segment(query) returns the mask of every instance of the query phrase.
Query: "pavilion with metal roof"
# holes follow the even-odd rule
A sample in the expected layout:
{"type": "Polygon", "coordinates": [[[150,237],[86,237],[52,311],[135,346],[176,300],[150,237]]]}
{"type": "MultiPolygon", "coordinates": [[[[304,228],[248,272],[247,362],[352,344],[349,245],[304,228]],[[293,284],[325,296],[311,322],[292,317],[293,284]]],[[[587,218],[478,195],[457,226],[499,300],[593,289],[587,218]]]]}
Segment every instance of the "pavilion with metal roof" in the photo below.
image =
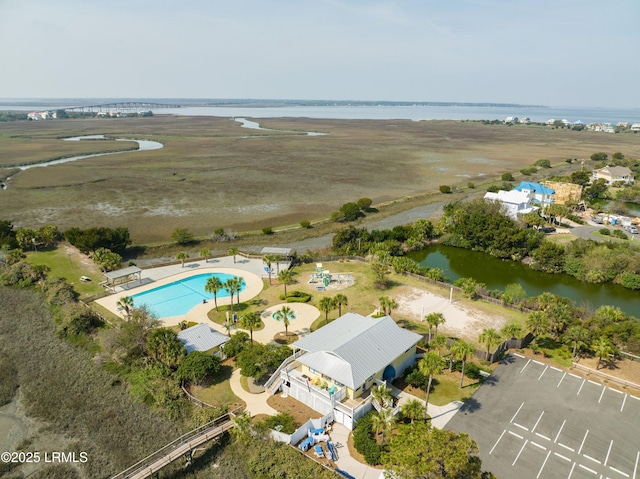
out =
{"type": "Polygon", "coordinates": [[[132,276],[137,276],[138,281],[141,283],[141,275],[142,269],[136,266],[129,266],[121,269],[103,273],[103,274],[107,281],[106,282],[108,286],[112,287],[119,283],[122,283],[123,278],[127,280],[132,276]]]}

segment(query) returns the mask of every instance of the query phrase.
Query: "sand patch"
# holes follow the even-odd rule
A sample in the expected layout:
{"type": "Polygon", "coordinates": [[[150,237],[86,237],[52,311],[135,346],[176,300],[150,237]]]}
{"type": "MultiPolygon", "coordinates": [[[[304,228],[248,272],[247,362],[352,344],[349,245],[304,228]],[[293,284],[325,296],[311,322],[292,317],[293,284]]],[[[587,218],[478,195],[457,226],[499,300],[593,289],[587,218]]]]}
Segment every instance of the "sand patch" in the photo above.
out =
{"type": "Polygon", "coordinates": [[[467,340],[476,342],[481,331],[485,328],[494,328],[498,330],[508,322],[507,318],[500,316],[494,316],[466,307],[460,302],[454,301],[450,304],[448,296],[440,296],[417,288],[405,287],[395,299],[399,306],[397,310],[399,314],[413,321],[420,322],[423,317],[433,312],[438,312],[444,315],[446,322],[437,329],[450,335],[463,338],[467,340]]]}

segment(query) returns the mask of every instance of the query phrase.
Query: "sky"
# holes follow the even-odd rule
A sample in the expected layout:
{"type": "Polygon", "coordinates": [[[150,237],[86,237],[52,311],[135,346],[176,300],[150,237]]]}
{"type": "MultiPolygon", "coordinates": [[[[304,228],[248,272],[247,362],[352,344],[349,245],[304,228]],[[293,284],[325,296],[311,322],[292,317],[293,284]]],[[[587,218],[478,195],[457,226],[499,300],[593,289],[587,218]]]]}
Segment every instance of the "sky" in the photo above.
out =
{"type": "Polygon", "coordinates": [[[640,108],[640,0],[178,0],[0,0],[0,98],[223,98],[477,102],[512,103],[555,106],[640,108]]]}

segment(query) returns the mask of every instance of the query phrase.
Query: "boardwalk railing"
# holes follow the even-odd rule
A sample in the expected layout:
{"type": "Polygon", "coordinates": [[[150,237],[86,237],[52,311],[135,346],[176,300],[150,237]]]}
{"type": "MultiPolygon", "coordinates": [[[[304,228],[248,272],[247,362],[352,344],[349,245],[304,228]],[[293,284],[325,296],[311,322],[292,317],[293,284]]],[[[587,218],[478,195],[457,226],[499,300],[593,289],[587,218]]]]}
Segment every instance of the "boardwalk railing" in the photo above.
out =
{"type": "Polygon", "coordinates": [[[111,478],[114,479],[142,479],[147,478],[167,465],[189,453],[196,447],[201,444],[222,434],[233,427],[233,417],[240,412],[243,408],[238,408],[226,414],[181,436],[172,442],[151,454],[132,466],[111,478]]]}

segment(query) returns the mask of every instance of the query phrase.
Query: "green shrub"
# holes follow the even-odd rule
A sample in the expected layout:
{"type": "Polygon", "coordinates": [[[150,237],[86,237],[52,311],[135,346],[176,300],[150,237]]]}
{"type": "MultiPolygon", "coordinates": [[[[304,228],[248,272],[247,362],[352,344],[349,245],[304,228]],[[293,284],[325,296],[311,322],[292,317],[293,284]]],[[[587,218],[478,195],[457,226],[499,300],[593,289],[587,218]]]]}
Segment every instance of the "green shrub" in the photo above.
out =
{"type": "Polygon", "coordinates": [[[300,226],[305,229],[309,229],[311,226],[311,222],[308,220],[304,220],[300,221],[300,226]]]}
{"type": "Polygon", "coordinates": [[[612,234],[614,236],[621,239],[628,240],[629,238],[627,234],[620,230],[614,230],[612,234]]]}
{"type": "Polygon", "coordinates": [[[272,227],[263,227],[262,230],[263,234],[268,235],[272,235],[274,232],[272,227]]]}
{"type": "Polygon", "coordinates": [[[270,429],[278,430],[283,433],[288,434],[294,433],[297,427],[294,417],[290,414],[286,412],[280,412],[274,416],[270,416],[261,421],[261,424],[270,429]]]}
{"type": "Polygon", "coordinates": [[[450,186],[446,185],[440,185],[439,187],[439,191],[442,193],[447,194],[451,194],[452,192],[452,190],[450,186]]]}
{"type": "Polygon", "coordinates": [[[504,181],[514,181],[514,177],[513,177],[512,173],[504,173],[503,175],[502,173],[501,179],[504,181]]]}
{"type": "Polygon", "coordinates": [[[621,279],[621,283],[624,287],[635,290],[640,290],[640,274],[630,273],[623,273],[621,279]]]}
{"type": "Polygon", "coordinates": [[[546,159],[539,159],[533,164],[537,167],[544,168],[551,168],[551,165],[550,160],[546,159]]]}
{"type": "Polygon", "coordinates": [[[286,299],[284,294],[282,294],[278,297],[282,300],[292,303],[305,303],[311,301],[311,295],[307,293],[300,291],[288,291],[287,294],[286,299]]]}
{"type": "Polygon", "coordinates": [[[475,184],[473,182],[469,182],[468,181],[467,186],[469,189],[473,189],[475,188],[475,184]]]}
{"type": "Polygon", "coordinates": [[[382,447],[376,442],[372,436],[371,415],[376,411],[371,411],[356,422],[356,426],[353,432],[354,446],[359,453],[363,455],[367,463],[371,465],[379,465],[382,451],[382,447]]]}
{"type": "Polygon", "coordinates": [[[605,228],[601,228],[599,231],[600,234],[603,235],[607,236],[611,235],[611,231],[609,229],[605,228]]]}

